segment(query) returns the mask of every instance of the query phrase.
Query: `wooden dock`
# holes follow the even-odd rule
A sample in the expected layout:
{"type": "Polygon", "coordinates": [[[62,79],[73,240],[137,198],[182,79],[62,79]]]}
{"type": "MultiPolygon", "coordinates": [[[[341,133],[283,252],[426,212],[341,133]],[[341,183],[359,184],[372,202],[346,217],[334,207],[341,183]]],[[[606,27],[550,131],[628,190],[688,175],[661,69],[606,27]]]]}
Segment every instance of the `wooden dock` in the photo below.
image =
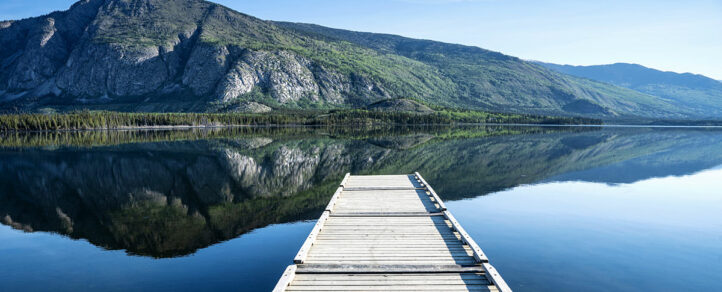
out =
{"type": "Polygon", "coordinates": [[[490,264],[485,254],[448,211],[433,189],[419,174],[408,175],[345,176],[339,187],[295,258],[293,263],[285,271],[273,291],[512,291],[490,264]]]}

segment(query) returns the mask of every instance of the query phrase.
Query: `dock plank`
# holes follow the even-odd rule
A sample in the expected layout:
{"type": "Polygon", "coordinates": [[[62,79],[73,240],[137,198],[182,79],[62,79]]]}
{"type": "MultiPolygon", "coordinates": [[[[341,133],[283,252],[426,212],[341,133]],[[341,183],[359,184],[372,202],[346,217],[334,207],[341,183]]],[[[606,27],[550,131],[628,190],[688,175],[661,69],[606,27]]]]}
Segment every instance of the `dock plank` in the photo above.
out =
{"type": "Polygon", "coordinates": [[[488,262],[486,256],[446,208],[437,194],[419,173],[404,175],[390,175],[370,176],[346,175],[294,260],[295,265],[286,270],[274,291],[511,291],[499,274],[488,262]]]}

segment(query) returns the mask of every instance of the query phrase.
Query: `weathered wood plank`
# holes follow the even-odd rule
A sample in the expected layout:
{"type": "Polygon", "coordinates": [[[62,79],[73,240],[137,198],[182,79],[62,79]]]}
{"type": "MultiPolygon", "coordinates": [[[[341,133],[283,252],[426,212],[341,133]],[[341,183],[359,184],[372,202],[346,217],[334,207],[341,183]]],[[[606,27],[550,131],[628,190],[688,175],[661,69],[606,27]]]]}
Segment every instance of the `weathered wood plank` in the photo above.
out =
{"type": "Polygon", "coordinates": [[[461,255],[465,254],[468,255],[472,252],[464,249],[446,250],[440,249],[412,249],[408,250],[394,249],[385,250],[367,249],[343,249],[337,250],[333,249],[319,250],[313,249],[309,256],[334,254],[351,255],[367,255],[365,254],[374,255],[380,254],[401,255],[417,255],[421,256],[430,254],[449,255],[461,255]]]}
{"type": "Polygon", "coordinates": [[[325,232],[318,237],[333,236],[343,237],[346,236],[354,236],[356,237],[361,236],[365,237],[378,236],[446,236],[451,237],[458,238],[458,235],[450,232],[438,232],[434,230],[422,231],[396,230],[389,230],[367,231],[358,232],[358,230],[354,231],[342,230],[335,231],[325,232]]]}
{"type": "Polygon", "coordinates": [[[435,244],[444,243],[444,244],[455,243],[461,245],[463,245],[459,238],[397,238],[390,239],[388,238],[342,238],[338,239],[330,238],[324,238],[323,240],[319,240],[319,243],[333,243],[341,241],[352,243],[393,243],[397,242],[402,243],[411,243],[416,242],[425,243],[437,243],[435,244]]]}
{"type": "Polygon", "coordinates": [[[350,176],[347,182],[344,186],[345,188],[364,187],[380,188],[393,187],[408,187],[417,188],[421,187],[420,183],[417,181],[413,175],[404,175],[402,176],[387,176],[383,177],[373,176],[369,177],[357,176],[350,176]]]}
{"type": "MultiPolygon", "coordinates": [[[[444,217],[424,216],[400,216],[405,218],[386,218],[382,216],[367,216],[370,218],[355,218],[351,217],[347,218],[335,218],[338,220],[335,222],[351,222],[359,224],[367,224],[367,225],[381,221],[386,221],[393,224],[396,223],[400,224],[407,223],[428,223],[425,221],[443,222],[446,220],[444,217]],[[414,217],[422,217],[420,218],[412,218],[414,217]]],[[[342,216],[334,216],[337,217],[344,217],[342,216]]],[[[434,213],[437,214],[442,214],[440,213],[434,213]]]]}
{"type": "Polygon", "coordinates": [[[391,265],[413,265],[418,264],[439,265],[443,265],[456,264],[466,266],[471,266],[475,263],[472,258],[472,260],[465,261],[459,260],[435,260],[431,259],[425,260],[396,260],[392,261],[376,260],[359,260],[356,259],[347,261],[341,260],[316,260],[312,263],[319,264],[368,264],[391,265]]]}
{"type": "MultiPolygon", "coordinates": [[[[392,228],[396,229],[409,228],[441,228],[452,229],[450,222],[440,222],[436,221],[418,222],[410,221],[402,222],[384,221],[362,222],[345,221],[341,222],[332,220],[329,220],[326,225],[327,226],[340,229],[357,227],[360,229],[373,229],[392,228]]],[[[335,219],[340,217],[330,217],[330,219],[335,219]]],[[[360,218],[358,217],[346,217],[349,218],[360,218]]]]}
{"type": "Polygon", "coordinates": [[[436,285],[432,286],[326,286],[320,287],[304,286],[300,286],[287,289],[287,291],[444,291],[448,292],[465,291],[499,291],[493,287],[495,286],[477,285],[479,286],[469,285],[436,285]]]}
{"type": "Polygon", "coordinates": [[[321,240],[316,244],[329,244],[327,245],[336,244],[343,244],[345,243],[351,245],[358,244],[367,245],[371,244],[376,245],[381,245],[385,244],[392,245],[411,245],[415,244],[422,245],[456,245],[461,246],[465,245],[459,240],[455,239],[437,239],[429,240],[419,239],[415,239],[381,240],[372,239],[370,240],[356,239],[350,240],[321,240]]]}
{"type": "Polygon", "coordinates": [[[330,215],[336,217],[342,216],[343,217],[415,217],[413,216],[424,217],[444,215],[441,213],[437,213],[415,212],[364,212],[344,213],[336,212],[330,215]]]}
{"type": "Polygon", "coordinates": [[[457,255],[449,254],[388,254],[384,255],[366,254],[343,254],[345,255],[316,253],[307,257],[307,260],[314,259],[338,259],[342,260],[355,259],[368,259],[391,260],[398,258],[408,260],[412,260],[419,259],[417,260],[436,259],[447,259],[470,260],[474,259],[465,253],[461,253],[457,255]]]}
{"type": "Polygon", "coordinates": [[[365,232],[361,233],[347,232],[325,232],[319,235],[318,239],[325,239],[334,237],[341,238],[366,238],[364,239],[373,238],[385,238],[389,239],[404,238],[412,237],[415,238],[419,237],[428,238],[437,238],[435,237],[452,238],[456,239],[460,237],[456,234],[448,233],[442,233],[430,231],[428,232],[404,232],[400,231],[396,232],[382,232],[377,231],[373,232],[365,232]]]}
{"type": "MultiPolygon", "coordinates": [[[[358,233],[369,234],[378,233],[385,234],[390,233],[413,234],[436,233],[449,234],[453,234],[453,231],[449,230],[439,230],[434,227],[418,227],[414,226],[405,228],[391,227],[367,228],[355,228],[352,226],[348,226],[339,228],[338,226],[333,226],[333,227],[326,225],[324,231],[324,232],[328,234],[335,233],[347,233],[360,234],[358,233]]],[[[445,226],[441,226],[438,228],[450,228],[445,226]]]]}
{"type": "Polygon", "coordinates": [[[294,281],[334,280],[341,279],[346,279],[349,281],[365,281],[369,279],[376,279],[380,281],[389,280],[396,280],[400,279],[409,280],[414,280],[418,279],[425,280],[429,279],[434,280],[472,279],[480,279],[488,281],[484,273],[414,273],[392,274],[366,274],[362,273],[344,274],[307,274],[301,273],[294,276],[294,281]]]}
{"type": "MultiPolygon", "coordinates": [[[[436,222],[432,221],[422,222],[407,222],[396,224],[392,221],[382,225],[374,224],[379,222],[340,222],[329,220],[325,226],[328,228],[343,229],[376,230],[381,229],[431,229],[438,230],[442,229],[447,230],[451,230],[451,226],[450,222],[436,222]]],[[[332,219],[339,218],[337,217],[332,217],[332,219]]]]}
{"type": "Polygon", "coordinates": [[[349,223],[363,225],[377,225],[380,223],[384,223],[392,225],[413,224],[443,223],[447,223],[445,217],[437,215],[432,216],[396,216],[400,218],[392,218],[380,216],[368,216],[360,218],[345,216],[333,216],[333,223],[349,223]]]}
{"type": "Polygon", "coordinates": [[[324,235],[320,235],[318,239],[319,242],[346,241],[380,242],[399,241],[438,241],[451,242],[461,240],[457,237],[447,236],[446,237],[442,236],[425,235],[423,236],[391,236],[387,235],[369,236],[362,235],[340,236],[324,235]]]}
{"type": "Polygon", "coordinates": [[[403,255],[412,254],[427,255],[432,253],[435,254],[437,253],[441,255],[455,255],[466,254],[470,256],[471,252],[470,250],[466,250],[462,248],[446,250],[441,248],[435,249],[421,249],[423,248],[415,249],[377,249],[373,248],[367,249],[344,249],[341,248],[337,249],[314,249],[309,256],[332,254],[357,255],[362,255],[369,254],[373,255],[380,254],[384,254],[403,255]]]}
{"type": "Polygon", "coordinates": [[[287,291],[291,292],[296,291],[355,291],[361,292],[366,291],[434,291],[457,292],[482,291],[499,291],[493,287],[495,286],[476,286],[466,285],[450,286],[441,285],[437,286],[410,286],[406,287],[402,286],[373,286],[369,287],[359,286],[338,286],[312,287],[300,286],[297,288],[289,288],[287,291]]]}
{"type": "Polygon", "coordinates": [[[359,274],[368,274],[391,273],[399,274],[414,273],[486,273],[482,266],[464,266],[452,264],[448,265],[427,265],[423,264],[409,265],[379,265],[357,264],[303,264],[298,266],[296,273],[313,274],[346,274],[350,273],[359,274]]]}
{"type": "Polygon", "coordinates": [[[411,257],[416,258],[441,258],[450,259],[452,258],[467,259],[472,256],[466,252],[439,252],[433,253],[423,252],[409,253],[387,252],[373,252],[361,253],[363,252],[349,253],[313,252],[306,258],[308,262],[312,259],[339,258],[346,260],[350,258],[362,258],[360,257],[377,259],[386,258],[407,258],[411,257]]]}
{"type": "Polygon", "coordinates": [[[426,215],[429,213],[420,213],[423,212],[427,212],[423,206],[419,208],[388,208],[366,209],[338,208],[334,211],[334,216],[337,216],[347,214],[367,215],[390,214],[396,213],[399,215],[403,215],[407,214],[412,215],[426,215]]]}
{"type": "Polygon", "coordinates": [[[442,234],[438,232],[432,233],[376,233],[350,233],[352,234],[344,233],[322,233],[317,236],[318,239],[331,239],[335,238],[348,239],[367,239],[390,240],[402,239],[417,238],[427,239],[446,238],[461,239],[460,235],[450,233],[442,234]]]}
{"type": "Polygon", "coordinates": [[[360,245],[344,247],[339,245],[338,243],[332,245],[330,241],[329,244],[314,244],[313,250],[368,250],[372,249],[379,250],[444,250],[467,250],[471,252],[471,249],[466,245],[460,244],[452,246],[437,242],[432,244],[408,245],[389,245],[385,246],[381,245],[371,246],[362,246],[360,245]]]}
{"type": "Polygon", "coordinates": [[[395,222],[413,221],[417,221],[434,220],[444,222],[446,219],[442,217],[431,217],[426,219],[422,218],[414,218],[410,217],[406,218],[388,218],[380,217],[376,216],[376,217],[371,216],[370,218],[338,218],[335,220],[342,221],[350,221],[361,222],[379,220],[383,220],[395,222]]]}
{"type": "MultiPolygon", "coordinates": [[[[460,247],[468,246],[459,242],[455,243],[450,240],[445,241],[443,240],[435,240],[432,242],[428,242],[421,240],[405,240],[403,241],[355,241],[348,244],[349,248],[354,247],[374,248],[391,247],[413,248],[418,247],[432,247],[437,248],[446,247],[450,248],[455,247],[460,247]]],[[[343,241],[324,241],[313,245],[315,246],[324,247],[343,247],[343,241]]]]}
{"type": "Polygon", "coordinates": [[[342,244],[342,241],[346,241],[350,244],[367,244],[371,243],[376,244],[385,244],[383,243],[392,244],[396,243],[400,244],[417,243],[431,245],[447,245],[451,244],[456,245],[465,245],[459,238],[435,238],[431,239],[417,238],[401,238],[395,239],[373,238],[366,239],[360,238],[345,238],[340,240],[328,239],[318,240],[318,242],[313,244],[342,244]]]}
{"type": "Polygon", "coordinates": [[[344,260],[340,259],[338,260],[316,260],[312,263],[321,264],[367,264],[390,265],[411,265],[420,264],[439,265],[443,265],[456,264],[466,266],[473,266],[474,264],[473,260],[469,261],[465,260],[435,259],[417,260],[408,260],[404,259],[386,260],[362,259],[356,259],[344,260]]]}
{"type": "Polygon", "coordinates": [[[294,286],[363,286],[389,286],[412,285],[462,285],[466,284],[477,285],[487,285],[491,284],[485,279],[480,278],[476,279],[473,278],[469,279],[398,279],[391,280],[378,277],[374,279],[365,279],[361,280],[357,279],[340,279],[328,280],[324,279],[299,281],[298,279],[294,282],[294,286]]]}
{"type": "Polygon", "coordinates": [[[355,185],[351,185],[346,187],[345,186],[345,190],[349,191],[353,191],[374,190],[421,190],[424,188],[409,186],[405,186],[401,185],[397,186],[372,187],[358,186],[355,185]]]}
{"type": "Polygon", "coordinates": [[[329,256],[370,256],[374,257],[385,256],[411,256],[420,257],[434,255],[432,256],[455,257],[471,258],[472,256],[471,251],[463,250],[444,251],[440,249],[436,250],[386,250],[379,251],[371,249],[372,250],[343,250],[339,251],[329,250],[317,250],[313,249],[307,258],[329,256]]]}
{"type": "Polygon", "coordinates": [[[385,252],[394,253],[418,253],[441,252],[447,253],[462,252],[466,252],[471,253],[471,250],[467,246],[447,247],[428,247],[420,246],[415,248],[399,247],[355,247],[357,248],[351,247],[346,248],[340,247],[332,247],[326,246],[324,247],[314,247],[311,252],[328,252],[351,253],[369,253],[374,252],[381,253],[385,252]]]}
{"type": "Polygon", "coordinates": [[[335,226],[325,226],[324,232],[329,234],[334,233],[342,233],[365,234],[380,233],[384,234],[391,233],[412,234],[423,233],[433,233],[450,234],[454,234],[454,231],[450,230],[450,227],[446,226],[433,227],[417,226],[412,226],[404,228],[395,226],[389,227],[367,228],[356,228],[353,226],[341,226],[343,227],[335,226]],[[445,228],[448,230],[438,230],[441,228],[445,228]]]}

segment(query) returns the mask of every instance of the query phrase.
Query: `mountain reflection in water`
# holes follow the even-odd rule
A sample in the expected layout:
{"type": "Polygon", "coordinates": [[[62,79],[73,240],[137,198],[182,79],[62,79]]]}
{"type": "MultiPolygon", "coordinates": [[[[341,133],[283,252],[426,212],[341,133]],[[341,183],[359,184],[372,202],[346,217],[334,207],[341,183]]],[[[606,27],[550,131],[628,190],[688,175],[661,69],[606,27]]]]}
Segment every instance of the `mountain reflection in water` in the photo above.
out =
{"type": "Polygon", "coordinates": [[[26,232],[49,231],[88,241],[103,248],[126,250],[129,254],[160,258],[183,256],[217,243],[237,237],[254,229],[277,223],[318,218],[346,171],[358,174],[383,174],[421,172],[445,200],[460,200],[539,181],[591,179],[608,183],[637,181],[651,177],[690,173],[722,164],[722,133],[715,130],[643,129],[624,129],[589,127],[517,127],[490,126],[450,128],[400,128],[365,131],[346,131],[339,129],[288,128],[250,128],[174,131],[71,132],[59,133],[7,134],[0,135],[0,186],[0,222],[26,232]]]}

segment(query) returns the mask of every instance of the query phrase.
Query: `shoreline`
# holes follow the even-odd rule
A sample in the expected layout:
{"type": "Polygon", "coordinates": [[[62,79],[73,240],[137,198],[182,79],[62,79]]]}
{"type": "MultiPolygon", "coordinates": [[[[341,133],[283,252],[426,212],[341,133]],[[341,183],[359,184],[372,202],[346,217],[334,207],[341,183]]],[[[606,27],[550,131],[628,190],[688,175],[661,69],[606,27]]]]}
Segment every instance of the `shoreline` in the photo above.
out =
{"type": "MultiPolygon", "coordinates": [[[[126,131],[150,131],[173,130],[206,130],[236,128],[321,128],[336,127],[359,126],[359,124],[339,124],[335,125],[325,124],[273,124],[251,125],[242,125],[169,125],[147,126],[127,126],[108,128],[68,129],[35,130],[13,129],[1,129],[0,133],[38,133],[61,132],[126,131]]],[[[702,126],[688,125],[655,125],[633,124],[544,124],[522,123],[467,123],[439,124],[426,123],[412,124],[390,123],[378,123],[376,124],[364,124],[364,126],[375,127],[381,126],[392,127],[435,127],[448,126],[452,127],[463,126],[498,126],[521,127],[560,127],[609,128],[692,128],[690,129],[718,128],[722,129],[722,125],[706,125],[702,126]]],[[[361,131],[364,128],[356,128],[361,131]]]]}

